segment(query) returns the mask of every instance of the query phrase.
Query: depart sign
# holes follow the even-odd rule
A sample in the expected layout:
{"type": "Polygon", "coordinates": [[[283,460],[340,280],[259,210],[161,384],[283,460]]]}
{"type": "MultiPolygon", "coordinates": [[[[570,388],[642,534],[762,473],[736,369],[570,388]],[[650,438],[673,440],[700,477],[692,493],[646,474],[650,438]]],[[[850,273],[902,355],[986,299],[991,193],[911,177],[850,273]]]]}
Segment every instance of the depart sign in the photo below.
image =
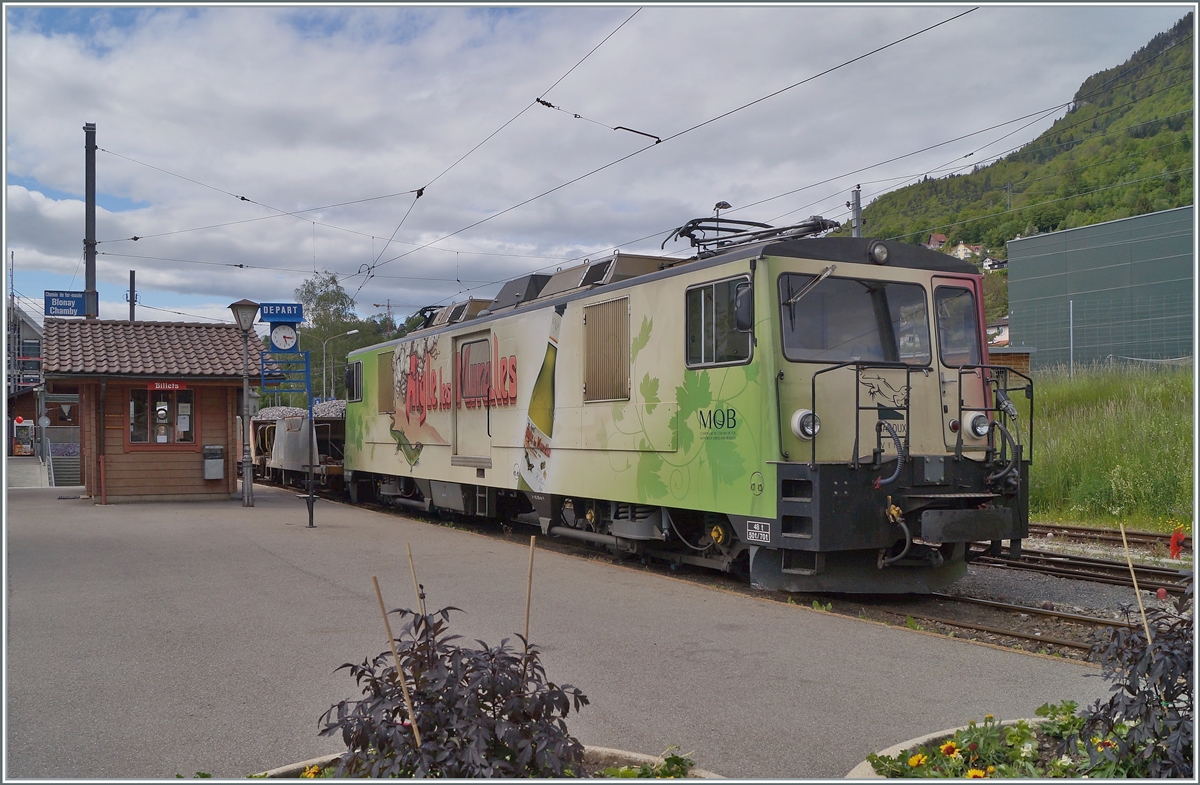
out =
{"type": "Polygon", "coordinates": [[[86,315],[85,296],[85,291],[56,291],[44,290],[44,316],[82,316],[86,315]]]}
{"type": "Polygon", "coordinates": [[[261,322],[276,323],[286,322],[291,323],[299,323],[304,321],[302,303],[262,303],[259,314],[261,322]]]}

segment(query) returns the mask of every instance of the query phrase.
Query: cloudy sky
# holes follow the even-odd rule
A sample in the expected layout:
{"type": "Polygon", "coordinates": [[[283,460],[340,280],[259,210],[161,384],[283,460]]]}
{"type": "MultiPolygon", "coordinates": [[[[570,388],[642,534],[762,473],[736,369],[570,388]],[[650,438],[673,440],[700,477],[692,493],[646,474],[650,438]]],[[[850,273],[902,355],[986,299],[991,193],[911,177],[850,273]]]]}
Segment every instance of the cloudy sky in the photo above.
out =
{"type": "MultiPolygon", "coordinates": [[[[890,189],[999,155],[1033,138],[1059,116],[1085,77],[1120,63],[1188,12],[1182,5],[1066,6],[931,5],[723,7],[719,6],[327,7],[318,5],[79,8],[5,4],[5,263],[26,308],[40,314],[43,289],[84,289],[84,122],[97,125],[97,275],[101,318],[126,318],[129,271],[135,269],[142,320],[228,319],[233,300],[292,301],[294,289],[315,270],[336,272],[364,317],[388,303],[402,316],[423,305],[493,295],[507,278],[575,263],[615,248],[657,253],[669,230],[727,200],[731,217],[782,224],[816,214],[844,221],[850,189],[861,182],[864,202],[890,189]]],[[[685,243],[665,248],[686,255],[685,243]]]]}

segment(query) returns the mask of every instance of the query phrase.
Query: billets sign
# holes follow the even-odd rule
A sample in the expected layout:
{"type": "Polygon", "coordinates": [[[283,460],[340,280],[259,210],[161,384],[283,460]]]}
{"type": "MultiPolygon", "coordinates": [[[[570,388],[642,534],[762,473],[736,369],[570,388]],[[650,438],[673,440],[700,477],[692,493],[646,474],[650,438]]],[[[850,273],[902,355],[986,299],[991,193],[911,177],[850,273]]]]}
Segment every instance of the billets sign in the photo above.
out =
{"type": "Polygon", "coordinates": [[[56,291],[44,290],[44,316],[82,316],[86,315],[85,296],[85,291],[56,291]]]}
{"type": "Polygon", "coordinates": [[[278,323],[284,322],[291,323],[299,323],[304,321],[302,303],[261,303],[259,313],[261,322],[278,323]]]}

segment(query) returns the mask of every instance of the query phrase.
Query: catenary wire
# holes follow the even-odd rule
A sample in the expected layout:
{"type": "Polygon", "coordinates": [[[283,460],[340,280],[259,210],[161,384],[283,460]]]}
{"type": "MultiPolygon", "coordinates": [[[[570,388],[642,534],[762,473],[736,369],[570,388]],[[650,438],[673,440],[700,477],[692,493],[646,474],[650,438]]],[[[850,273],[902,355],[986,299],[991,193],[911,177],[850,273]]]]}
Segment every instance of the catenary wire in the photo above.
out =
{"type": "MultiPolygon", "coordinates": [[[[685,129],[662,139],[662,142],[668,142],[738,112],[859,61],[958,19],[979,9],[975,7],[857,56],[807,78],[685,129]]],[[[378,263],[376,267],[385,265],[492,220],[627,160],[660,144],[655,142],[543,192],[402,254],[378,263]]]]}

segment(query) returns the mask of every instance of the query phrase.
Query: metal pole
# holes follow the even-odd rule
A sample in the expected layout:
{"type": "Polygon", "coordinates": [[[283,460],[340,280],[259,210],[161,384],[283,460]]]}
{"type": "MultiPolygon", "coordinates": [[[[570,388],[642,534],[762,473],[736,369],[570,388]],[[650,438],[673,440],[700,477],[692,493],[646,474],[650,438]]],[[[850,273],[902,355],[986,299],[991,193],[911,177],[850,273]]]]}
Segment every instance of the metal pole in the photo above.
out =
{"type": "Polygon", "coordinates": [[[852,237],[858,238],[862,238],[862,221],[860,197],[860,186],[857,185],[852,191],[852,237]]]}
{"type": "Polygon", "coordinates": [[[327,342],[331,339],[327,339],[323,341],[322,352],[322,397],[324,401],[326,398],[326,352],[327,342]]]}
{"type": "Polygon", "coordinates": [[[83,127],[85,135],[85,319],[94,319],[98,318],[98,298],[96,288],[96,242],[95,211],[96,189],[95,178],[96,124],[87,122],[83,127]]]}
{"type": "Polygon", "coordinates": [[[248,342],[249,331],[243,331],[244,344],[243,365],[243,394],[242,398],[243,432],[242,481],[242,493],[243,507],[254,507],[254,502],[252,486],[253,472],[251,463],[250,440],[249,387],[248,342]]]}
{"type": "Polygon", "coordinates": [[[1069,355],[1070,377],[1073,381],[1074,376],[1073,372],[1074,368],[1074,346],[1073,323],[1073,300],[1069,300],[1069,355]]]}
{"type": "Polygon", "coordinates": [[[136,299],[135,276],[135,271],[130,269],[129,300],[129,321],[131,324],[135,322],[135,305],[136,299]]]}

